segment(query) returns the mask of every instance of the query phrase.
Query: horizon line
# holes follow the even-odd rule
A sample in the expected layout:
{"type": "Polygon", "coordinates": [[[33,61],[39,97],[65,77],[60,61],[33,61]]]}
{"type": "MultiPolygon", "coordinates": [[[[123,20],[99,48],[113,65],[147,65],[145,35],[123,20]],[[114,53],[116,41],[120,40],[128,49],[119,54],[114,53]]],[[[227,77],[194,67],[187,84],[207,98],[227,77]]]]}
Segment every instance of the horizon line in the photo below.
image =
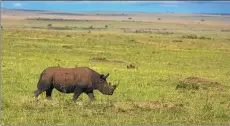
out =
{"type": "Polygon", "coordinates": [[[73,11],[60,10],[56,10],[40,9],[33,9],[19,8],[21,9],[13,8],[1,7],[1,9],[17,10],[20,11],[54,11],[63,12],[67,12],[71,13],[72,12],[72,13],[81,12],[113,12],[128,13],[167,13],[182,14],[201,14],[216,15],[230,15],[230,13],[226,12],[227,13],[218,13],[220,12],[212,13],[204,13],[200,12],[202,13],[188,12],[176,12],[170,11],[172,12],[168,11],[164,11],[166,12],[161,11],[157,12],[152,12],[142,11],[144,12],[136,11],[118,11],[120,10],[116,11],[73,11]]]}

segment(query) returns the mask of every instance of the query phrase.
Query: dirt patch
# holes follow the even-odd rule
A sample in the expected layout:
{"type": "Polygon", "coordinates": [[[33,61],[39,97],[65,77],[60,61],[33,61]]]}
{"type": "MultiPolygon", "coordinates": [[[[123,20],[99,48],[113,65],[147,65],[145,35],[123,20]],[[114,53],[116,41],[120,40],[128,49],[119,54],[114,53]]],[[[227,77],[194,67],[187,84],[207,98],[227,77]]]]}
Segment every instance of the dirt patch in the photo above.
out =
{"type": "Polygon", "coordinates": [[[132,103],[130,102],[117,102],[119,103],[115,103],[114,106],[114,111],[116,112],[120,112],[118,113],[123,112],[121,113],[129,112],[131,114],[130,112],[135,111],[132,103]]]}
{"type": "Polygon", "coordinates": [[[154,109],[160,109],[164,108],[168,109],[179,108],[183,107],[183,104],[179,103],[166,102],[158,101],[133,101],[129,102],[118,102],[114,104],[114,108],[116,112],[121,112],[125,113],[123,112],[138,111],[136,110],[143,111],[150,111],[154,109]]]}
{"type": "Polygon", "coordinates": [[[124,61],[114,60],[112,60],[112,62],[117,63],[126,63],[124,61]]]}
{"type": "Polygon", "coordinates": [[[230,109],[230,102],[229,102],[225,104],[227,108],[228,106],[230,109]]]}
{"type": "Polygon", "coordinates": [[[92,60],[90,61],[97,62],[107,62],[109,61],[105,58],[93,58],[89,60],[92,60]]]}
{"type": "Polygon", "coordinates": [[[210,87],[219,88],[217,89],[222,89],[222,85],[220,83],[211,81],[207,79],[198,77],[188,77],[178,83],[176,87],[176,89],[192,89],[196,90],[201,89],[206,89],[210,87]]]}
{"type": "Polygon", "coordinates": [[[104,58],[98,57],[96,58],[91,58],[90,61],[95,62],[105,62],[118,63],[126,63],[124,61],[116,60],[111,60],[104,58]]]}

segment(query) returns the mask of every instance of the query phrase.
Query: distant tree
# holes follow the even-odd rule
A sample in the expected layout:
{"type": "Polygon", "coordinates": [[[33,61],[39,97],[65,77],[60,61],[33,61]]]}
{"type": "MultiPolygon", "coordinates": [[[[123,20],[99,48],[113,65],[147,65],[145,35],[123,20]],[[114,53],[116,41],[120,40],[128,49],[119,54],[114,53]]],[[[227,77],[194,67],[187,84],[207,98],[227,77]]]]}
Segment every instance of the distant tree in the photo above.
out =
{"type": "Polygon", "coordinates": [[[105,29],[106,28],[109,26],[105,25],[105,29]]]}
{"type": "Polygon", "coordinates": [[[93,29],[93,26],[90,26],[89,29],[93,29]]]}
{"type": "Polygon", "coordinates": [[[66,37],[71,37],[71,35],[66,35],[66,37]]]}
{"type": "Polygon", "coordinates": [[[158,18],[158,20],[161,20],[161,18],[158,18]]]}
{"type": "Polygon", "coordinates": [[[51,27],[52,27],[52,24],[49,24],[46,26],[51,27]]]}

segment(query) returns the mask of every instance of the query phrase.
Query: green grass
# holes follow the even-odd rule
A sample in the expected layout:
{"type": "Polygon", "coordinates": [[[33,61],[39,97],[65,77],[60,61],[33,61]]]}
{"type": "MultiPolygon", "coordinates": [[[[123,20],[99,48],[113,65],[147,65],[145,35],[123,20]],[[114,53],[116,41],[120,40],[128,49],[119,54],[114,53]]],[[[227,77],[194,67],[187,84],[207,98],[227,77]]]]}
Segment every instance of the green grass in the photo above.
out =
{"type": "MultiPolygon", "coordinates": [[[[219,36],[212,36],[207,33],[207,37],[212,39],[190,39],[181,37],[184,35],[191,35],[186,32],[170,35],[123,33],[122,31],[111,29],[105,32],[101,31],[93,31],[89,34],[88,31],[66,31],[23,29],[16,28],[12,29],[5,28],[2,33],[2,124],[230,124],[230,88],[227,87],[222,90],[218,90],[214,87],[206,89],[192,90],[183,89],[175,90],[179,81],[187,77],[197,77],[206,78],[212,81],[216,81],[225,86],[230,86],[230,47],[229,38],[220,33],[219,36]],[[65,67],[87,66],[92,68],[101,73],[110,73],[108,80],[114,83],[121,81],[113,96],[102,95],[99,91],[95,91],[96,101],[91,103],[85,94],[81,95],[75,104],[72,100],[73,94],[63,94],[54,89],[53,94],[53,101],[46,101],[44,92],[38,99],[33,98],[33,93],[36,89],[37,82],[40,74],[46,67],[59,65],[65,67]],[[105,58],[111,62],[94,62],[89,59],[94,58],[105,58]],[[134,64],[137,69],[126,69],[129,64],[134,64]],[[177,42],[172,40],[182,40],[177,42]],[[114,60],[123,62],[113,62],[114,60]]],[[[151,26],[151,23],[146,23],[143,27],[151,26]]],[[[116,24],[113,22],[107,22],[106,24],[116,24]]],[[[137,27],[142,28],[140,22],[137,27]]],[[[102,23],[94,22],[99,24],[103,27],[102,23]]],[[[128,22],[124,22],[123,26],[128,22]]]]}

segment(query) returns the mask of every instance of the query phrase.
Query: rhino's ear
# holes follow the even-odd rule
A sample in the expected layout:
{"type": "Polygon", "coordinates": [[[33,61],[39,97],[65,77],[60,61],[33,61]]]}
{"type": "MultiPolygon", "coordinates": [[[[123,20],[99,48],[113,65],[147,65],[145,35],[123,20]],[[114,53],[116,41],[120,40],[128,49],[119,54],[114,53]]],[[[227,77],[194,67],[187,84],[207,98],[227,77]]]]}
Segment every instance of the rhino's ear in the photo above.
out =
{"type": "Polygon", "coordinates": [[[100,79],[103,79],[104,75],[105,74],[100,74],[100,79]]]}
{"type": "Polygon", "coordinates": [[[105,79],[109,76],[109,72],[105,77],[104,75],[104,79],[105,79]]]}

